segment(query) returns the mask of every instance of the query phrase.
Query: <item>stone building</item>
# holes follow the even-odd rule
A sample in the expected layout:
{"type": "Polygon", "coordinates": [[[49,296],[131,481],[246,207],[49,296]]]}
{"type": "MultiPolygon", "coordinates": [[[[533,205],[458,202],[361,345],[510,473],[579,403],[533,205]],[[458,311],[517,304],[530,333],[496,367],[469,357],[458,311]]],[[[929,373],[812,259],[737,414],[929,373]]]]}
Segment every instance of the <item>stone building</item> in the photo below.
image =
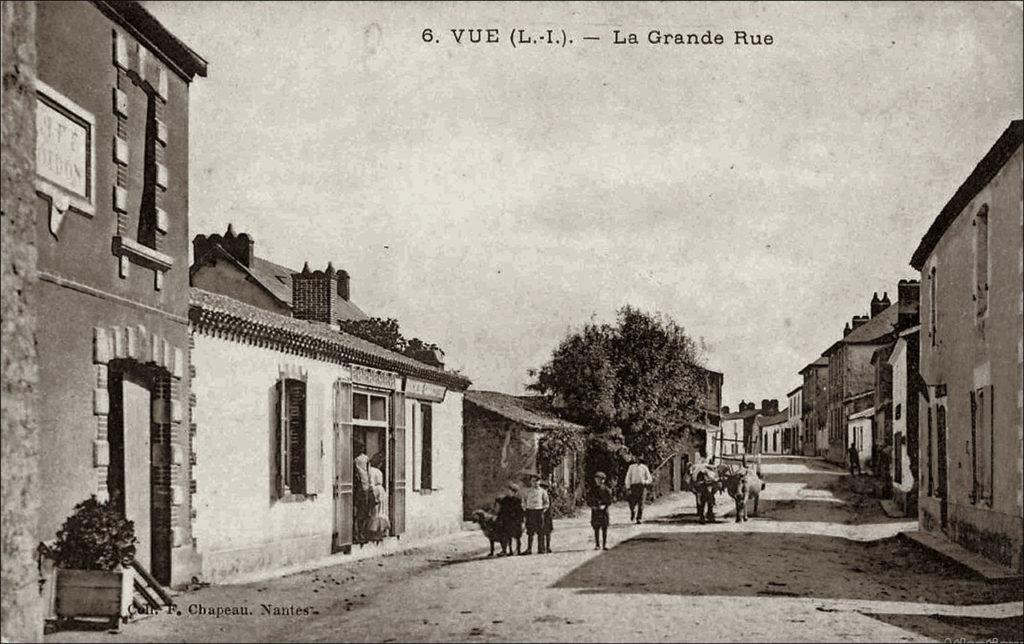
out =
{"type": "Polygon", "coordinates": [[[195,544],[202,557],[202,579],[217,582],[361,547],[389,548],[394,538],[418,539],[462,529],[463,393],[470,381],[455,373],[424,363],[340,331],[331,306],[314,306],[299,300],[337,290],[338,272],[318,270],[292,274],[293,281],[317,282],[314,288],[292,288],[292,312],[308,312],[308,319],[282,315],[224,295],[192,288],[190,308],[193,396],[195,544]],[[354,461],[362,453],[381,472],[387,499],[381,507],[391,526],[380,545],[371,544],[363,533],[354,461]]]}
{"type": "Polygon", "coordinates": [[[476,509],[491,509],[497,497],[506,493],[509,483],[523,484],[523,475],[535,471],[577,499],[582,493],[582,454],[567,454],[560,465],[548,473],[537,463],[541,440],[547,432],[563,429],[583,431],[583,427],[562,419],[537,396],[515,396],[498,392],[467,390],[463,398],[464,448],[464,469],[462,503],[463,517],[468,521],[476,509]]]}
{"type": "Polygon", "coordinates": [[[37,405],[36,315],[29,293],[36,288],[35,208],[36,146],[36,96],[34,91],[36,58],[36,3],[24,1],[0,3],[0,62],[4,88],[0,95],[0,245],[0,340],[3,403],[0,424],[2,463],[0,470],[0,540],[3,544],[3,559],[0,571],[0,633],[6,641],[41,641],[43,636],[42,603],[38,587],[37,534],[40,488],[38,476],[39,426],[36,415],[37,405]]]}
{"type": "Polygon", "coordinates": [[[112,498],[134,523],[139,545],[135,559],[165,585],[185,583],[201,570],[193,543],[189,419],[188,326],[188,167],[189,87],[195,76],[206,76],[207,63],[135,2],[38,3],[36,20],[38,59],[35,195],[35,227],[39,282],[33,293],[38,310],[39,399],[47,402],[39,408],[41,513],[36,533],[39,541],[51,540],[76,503],[94,494],[101,499],[112,498]]]}
{"type": "Polygon", "coordinates": [[[887,497],[891,495],[891,480],[888,475],[891,470],[892,448],[892,418],[893,414],[892,401],[893,392],[892,367],[888,360],[894,346],[896,336],[895,331],[892,336],[892,342],[879,346],[872,355],[871,362],[875,375],[872,406],[874,413],[872,420],[872,432],[870,461],[875,474],[881,478],[883,496],[887,497]]]}
{"type": "MultiPolygon", "coordinates": [[[[847,415],[847,427],[844,433],[847,450],[851,445],[856,447],[860,470],[866,473],[872,470],[872,456],[874,444],[874,432],[873,432],[875,412],[874,408],[869,406],[859,411],[854,412],[847,415]]],[[[847,466],[853,465],[848,454],[845,461],[847,466]]]]}
{"type": "Polygon", "coordinates": [[[729,461],[731,457],[740,457],[746,454],[755,454],[761,449],[762,441],[756,421],[759,416],[773,416],[779,414],[778,399],[763,399],[760,408],[753,402],[740,401],[738,411],[730,413],[727,407],[722,409],[722,430],[719,437],[719,446],[714,450],[716,454],[729,461]]]}
{"type": "Polygon", "coordinates": [[[887,293],[881,299],[875,294],[870,303],[870,316],[855,316],[851,324],[847,324],[842,337],[822,354],[828,361],[827,392],[828,403],[826,421],[829,443],[826,459],[838,464],[846,464],[846,451],[850,444],[850,438],[847,433],[849,417],[872,406],[874,401],[875,369],[871,362],[876,349],[893,341],[901,309],[916,308],[917,302],[902,302],[891,303],[887,293]]]}
{"type": "Polygon", "coordinates": [[[917,381],[918,376],[918,346],[919,326],[915,324],[901,331],[888,359],[892,369],[892,433],[891,437],[892,455],[889,477],[892,482],[892,499],[896,507],[907,516],[917,517],[918,429],[917,381]]]}
{"type": "Polygon", "coordinates": [[[813,456],[825,456],[828,451],[828,433],[827,428],[828,406],[828,359],[822,356],[805,366],[799,373],[803,378],[802,392],[803,424],[806,432],[813,441],[813,456]]]}
{"type": "Polygon", "coordinates": [[[789,422],[789,413],[787,408],[775,413],[755,417],[755,431],[760,441],[760,453],[777,455],[793,453],[794,443],[794,435],[793,428],[789,422]]]}
{"type": "Polygon", "coordinates": [[[798,386],[787,394],[789,402],[787,409],[788,414],[787,423],[792,432],[793,440],[792,454],[814,456],[814,436],[806,430],[803,419],[803,386],[798,386]]]}
{"type": "Polygon", "coordinates": [[[935,218],[909,263],[921,273],[920,373],[924,392],[919,398],[920,462],[919,517],[921,529],[950,540],[1021,572],[1024,547],[1024,433],[1022,419],[1024,345],[1021,332],[1024,321],[1022,217],[1022,147],[1024,120],[1012,121],[935,218]]]}

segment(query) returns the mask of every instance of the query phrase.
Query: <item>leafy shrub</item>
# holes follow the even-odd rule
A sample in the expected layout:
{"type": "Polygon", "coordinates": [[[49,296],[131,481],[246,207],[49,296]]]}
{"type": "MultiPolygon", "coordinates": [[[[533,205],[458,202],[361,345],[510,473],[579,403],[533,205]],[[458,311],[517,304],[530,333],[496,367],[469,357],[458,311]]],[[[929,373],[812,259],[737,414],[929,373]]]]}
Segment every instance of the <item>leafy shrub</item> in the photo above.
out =
{"type": "Polygon", "coordinates": [[[55,547],[51,550],[57,566],[66,569],[113,571],[120,566],[129,566],[135,555],[137,539],[134,534],[134,523],[126,518],[110,501],[100,503],[94,495],[76,505],[73,512],[58,532],[55,547]]]}
{"type": "Polygon", "coordinates": [[[551,510],[553,518],[571,518],[576,515],[578,502],[576,496],[570,488],[561,484],[557,484],[548,488],[549,497],[551,510]]]}

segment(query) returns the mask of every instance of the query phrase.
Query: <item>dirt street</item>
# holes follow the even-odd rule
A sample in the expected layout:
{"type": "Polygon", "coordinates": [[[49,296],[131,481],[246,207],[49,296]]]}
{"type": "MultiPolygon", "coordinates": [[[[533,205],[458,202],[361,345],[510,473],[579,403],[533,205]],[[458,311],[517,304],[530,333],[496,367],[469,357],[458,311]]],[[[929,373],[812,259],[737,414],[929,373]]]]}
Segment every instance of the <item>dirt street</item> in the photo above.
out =
{"type": "Polygon", "coordinates": [[[993,584],[954,569],[895,535],[916,523],[886,518],[875,500],[856,494],[844,472],[815,458],[780,457],[763,461],[766,488],[758,516],[737,525],[732,501],[722,494],[718,499],[719,522],[709,526],[696,523],[693,495],[683,492],[656,501],[643,525],[629,524],[627,507],[613,506],[608,551],[594,551],[587,517],[557,522],[550,555],[487,558],[486,541],[480,533],[466,533],[440,545],[252,584],[208,588],[177,597],[180,614],[150,616],[123,626],[120,633],[65,631],[47,636],[52,641],[646,641],[932,641],[946,638],[1024,640],[1024,588],[1020,582],[993,584]],[[215,616],[217,608],[252,614],[215,616]]]}

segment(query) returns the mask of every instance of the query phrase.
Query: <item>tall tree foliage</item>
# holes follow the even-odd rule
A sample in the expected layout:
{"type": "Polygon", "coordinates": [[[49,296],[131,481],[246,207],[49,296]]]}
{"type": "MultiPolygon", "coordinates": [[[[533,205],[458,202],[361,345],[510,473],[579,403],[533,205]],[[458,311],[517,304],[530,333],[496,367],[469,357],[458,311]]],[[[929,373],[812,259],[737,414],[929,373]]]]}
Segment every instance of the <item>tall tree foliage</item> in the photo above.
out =
{"type": "Polygon", "coordinates": [[[561,401],[567,417],[597,433],[619,429],[629,451],[656,466],[674,450],[689,424],[703,422],[707,394],[701,346],[669,317],[661,314],[653,315],[627,305],[619,310],[615,325],[590,323],[566,336],[554,351],[551,360],[541,368],[531,389],[561,401]]]}
{"type": "Polygon", "coordinates": [[[417,338],[406,339],[402,334],[398,321],[393,318],[374,318],[362,320],[344,320],[339,322],[340,328],[346,332],[371,342],[389,350],[404,354],[417,359],[419,353],[434,346],[417,338]]]}

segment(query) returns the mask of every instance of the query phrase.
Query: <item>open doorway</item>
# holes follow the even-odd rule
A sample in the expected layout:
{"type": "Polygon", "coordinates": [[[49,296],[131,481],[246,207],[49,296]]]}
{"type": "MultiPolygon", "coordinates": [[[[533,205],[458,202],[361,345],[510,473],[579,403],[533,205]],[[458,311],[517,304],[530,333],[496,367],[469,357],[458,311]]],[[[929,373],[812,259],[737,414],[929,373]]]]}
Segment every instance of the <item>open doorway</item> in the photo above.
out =
{"type": "Polygon", "coordinates": [[[152,452],[151,435],[152,379],[142,367],[128,363],[111,369],[109,382],[110,406],[108,433],[110,460],[108,472],[108,489],[112,500],[125,516],[134,523],[134,531],[137,539],[135,560],[147,570],[152,570],[153,556],[152,452]]]}

